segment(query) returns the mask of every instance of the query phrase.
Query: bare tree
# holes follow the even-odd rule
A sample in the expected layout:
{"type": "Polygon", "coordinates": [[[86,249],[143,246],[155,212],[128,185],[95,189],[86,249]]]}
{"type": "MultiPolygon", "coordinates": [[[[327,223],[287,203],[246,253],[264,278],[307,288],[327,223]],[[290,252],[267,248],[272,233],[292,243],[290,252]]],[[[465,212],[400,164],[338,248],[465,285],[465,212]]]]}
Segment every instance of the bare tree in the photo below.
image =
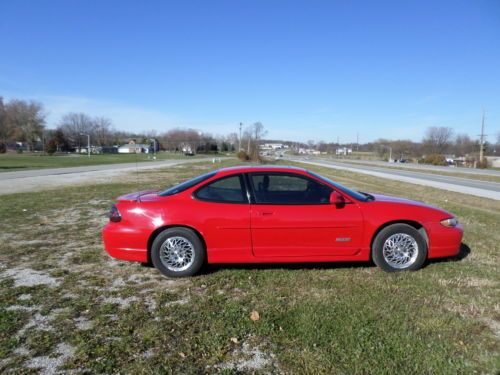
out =
{"type": "Polygon", "coordinates": [[[442,154],[446,152],[450,146],[453,135],[453,129],[448,127],[431,127],[427,129],[426,134],[423,140],[424,146],[428,152],[436,154],[442,154]]]}
{"type": "Polygon", "coordinates": [[[3,97],[0,96],[0,142],[6,142],[8,135],[5,106],[3,101],[3,97]]]}
{"type": "Polygon", "coordinates": [[[247,153],[252,160],[258,160],[259,156],[259,150],[260,142],[267,132],[264,128],[263,124],[260,122],[256,122],[246,128],[243,137],[243,145],[246,145],[247,153]]]}
{"type": "Polygon", "coordinates": [[[66,137],[78,148],[78,152],[81,152],[82,139],[82,134],[88,134],[92,135],[94,128],[94,124],[92,119],[87,115],[83,113],[76,113],[72,112],[63,116],[59,126],[63,132],[66,137]]]}
{"type": "Polygon", "coordinates": [[[94,138],[94,143],[101,146],[109,145],[112,140],[112,132],[113,132],[111,120],[105,117],[95,117],[92,121],[93,124],[91,132],[94,138]]]}
{"type": "Polygon", "coordinates": [[[456,155],[465,156],[465,155],[473,153],[477,148],[477,142],[473,141],[467,134],[458,134],[455,139],[455,142],[453,146],[453,150],[456,155]]]}
{"type": "Polygon", "coordinates": [[[6,126],[9,130],[10,136],[15,139],[27,143],[28,152],[33,148],[35,143],[41,139],[43,131],[45,127],[45,120],[46,116],[43,110],[42,104],[34,101],[27,101],[14,99],[5,104],[5,116],[6,126]]]}

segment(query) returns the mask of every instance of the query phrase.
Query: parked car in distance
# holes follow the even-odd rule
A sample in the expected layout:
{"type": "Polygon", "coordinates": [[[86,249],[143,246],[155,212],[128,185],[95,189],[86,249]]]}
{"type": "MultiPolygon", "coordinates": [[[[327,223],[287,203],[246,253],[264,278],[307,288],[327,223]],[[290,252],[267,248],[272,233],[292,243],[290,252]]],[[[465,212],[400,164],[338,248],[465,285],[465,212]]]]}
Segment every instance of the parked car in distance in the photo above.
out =
{"type": "Polygon", "coordinates": [[[277,263],[300,262],[373,261],[382,269],[389,272],[419,269],[427,259],[453,256],[458,253],[464,229],[451,213],[422,203],[405,199],[354,191],[314,172],[294,167],[247,166],[221,169],[197,177],[162,191],[143,191],[121,196],[110,210],[110,221],[103,229],[103,239],[106,251],[115,258],[152,264],[166,276],[175,277],[194,275],[206,263],[277,263]]]}

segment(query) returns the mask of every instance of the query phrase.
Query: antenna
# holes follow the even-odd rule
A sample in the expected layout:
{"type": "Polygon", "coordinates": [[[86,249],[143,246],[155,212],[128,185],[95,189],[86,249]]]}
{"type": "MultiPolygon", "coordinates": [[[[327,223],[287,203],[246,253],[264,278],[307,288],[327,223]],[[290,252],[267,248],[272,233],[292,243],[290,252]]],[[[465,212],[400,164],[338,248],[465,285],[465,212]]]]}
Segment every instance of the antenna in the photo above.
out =
{"type": "Polygon", "coordinates": [[[134,147],[135,160],[136,168],[136,180],[138,187],[139,185],[139,177],[138,164],[137,149],[138,148],[134,147]]]}
{"type": "Polygon", "coordinates": [[[480,152],[479,161],[481,162],[483,161],[484,153],[484,138],[488,135],[484,134],[485,118],[485,111],[483,108],[482,117],[481,130],[481,134],[479,135],[480,139],[480,152]]]}

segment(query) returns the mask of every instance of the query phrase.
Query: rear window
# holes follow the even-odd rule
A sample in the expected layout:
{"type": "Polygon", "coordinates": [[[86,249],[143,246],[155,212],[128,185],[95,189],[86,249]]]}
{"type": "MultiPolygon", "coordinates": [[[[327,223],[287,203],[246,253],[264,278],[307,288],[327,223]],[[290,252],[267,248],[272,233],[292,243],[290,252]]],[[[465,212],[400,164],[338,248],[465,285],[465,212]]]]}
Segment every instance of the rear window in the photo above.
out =
{"type": "Polygon", "coordinates": [[[177,194],[186,190],[212,177],[217,173],[217,171],[213,171],[208,173],[194,178],[181,183],[173,187],[167,189],[159,194],[161,196],[168,196],[177,194]]]}

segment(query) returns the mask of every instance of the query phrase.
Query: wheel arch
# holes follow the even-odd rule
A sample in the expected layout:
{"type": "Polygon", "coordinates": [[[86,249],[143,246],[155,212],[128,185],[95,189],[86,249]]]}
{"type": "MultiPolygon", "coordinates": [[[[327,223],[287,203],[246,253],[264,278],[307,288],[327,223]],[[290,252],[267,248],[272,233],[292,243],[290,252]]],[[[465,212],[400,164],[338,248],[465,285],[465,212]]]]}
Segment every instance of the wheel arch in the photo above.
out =
{"type": "Polygon", "coordinates": [[[374,241],[378,234],[384,229],[389,226],[396,224],[406,224],[416,229],[423,237],[427,245],[427,248],[429,248],[429,239],[428,234],[423,225],[417,221],[411,220],[392,220],[381,225],[377,229],[372,236],[370,243],[370,259],[372,259],[372,250],[374,241]]]}
{"type": "Polygon", "coordinates": [[[206,243],[203,235],[195,228],[187,225],[173,224],[169,224],[171,225],[166,225],[158,228],[154,230],[151,234],[148,239],[147,248],[147,254],[148,264],[152,264],[151,253],[152,245],[157,236],[162,232],[167,229],[174,228],[183,228],[191,230],[197,235],[201,242],[206,252],[207,248],[206,243]]]}

